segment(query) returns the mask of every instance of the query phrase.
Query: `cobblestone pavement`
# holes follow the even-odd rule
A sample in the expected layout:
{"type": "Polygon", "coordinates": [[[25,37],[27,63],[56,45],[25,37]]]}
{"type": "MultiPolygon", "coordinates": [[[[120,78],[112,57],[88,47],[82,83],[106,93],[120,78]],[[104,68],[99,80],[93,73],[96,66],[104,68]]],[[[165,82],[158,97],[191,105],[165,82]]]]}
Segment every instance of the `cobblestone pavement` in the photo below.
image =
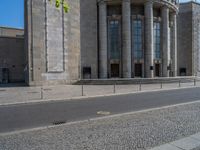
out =
{"type": "MultiPolygon", "coordinates": [[[[179,83],[170,83],[166,84],[143,84],[140,86],[139,84],[129,85],[115,85],[117,86],[111,85],[84,85],[83,87],[79,85],[63,85],[55,86],[33,87],[14,87],[0,88],[0,105],[4,104],[4,105],[8,104],[19,103],[35,102],[39,101],[58,100],[76,98],[84,97],[108,95],[113,94],[123,94],[136,92],[143,91],[150,91],[155,90],[166,89],[179,88],[179,83]]],[[[190,83],[181,83],[180,87],[194,87],[194,83],[192,82],[188,82],[190,83]]],[[[196,82],[196,86],[200,86],[200,82],[196,82]]]]}
{"type": "Polygon", "coordinates": [[[122,115],[123,116],[117,116],[91,120],[80,122],[51,127],[16,133],[0,134],[0,150],[132,150],[136,149],[141,150],[153,148],[153,147],[167,143],[189,136],[198,132],[200,132],[200,102],[195,102],[197,103],[175,106],[161,109],[122,115]]]}

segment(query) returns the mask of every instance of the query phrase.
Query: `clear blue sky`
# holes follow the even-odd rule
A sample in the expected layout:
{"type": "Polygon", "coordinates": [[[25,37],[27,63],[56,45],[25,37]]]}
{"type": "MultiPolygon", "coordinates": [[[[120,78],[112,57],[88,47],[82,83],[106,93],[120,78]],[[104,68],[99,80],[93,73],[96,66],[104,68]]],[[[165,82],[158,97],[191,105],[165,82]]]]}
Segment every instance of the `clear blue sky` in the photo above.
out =
{"type": "MultiPolygon", "coordinates": [[[[0,0],[1,1],[0,8],[0,26],[10,27],[23,28],[24,28],[24,0],[0,0]]],[[[186,2],[190,0],[188,0],[180,0],[180,2],[186,2]]],[[[200,3],[200,0],[198,0],[199,1],[200,3]]]]}
{"type": "Polygon", "coordinates": [[[0,0],[1,1],[0,6],[0,26],[9,27],[25,28],[24,27],[24,0],[0,0]]]}

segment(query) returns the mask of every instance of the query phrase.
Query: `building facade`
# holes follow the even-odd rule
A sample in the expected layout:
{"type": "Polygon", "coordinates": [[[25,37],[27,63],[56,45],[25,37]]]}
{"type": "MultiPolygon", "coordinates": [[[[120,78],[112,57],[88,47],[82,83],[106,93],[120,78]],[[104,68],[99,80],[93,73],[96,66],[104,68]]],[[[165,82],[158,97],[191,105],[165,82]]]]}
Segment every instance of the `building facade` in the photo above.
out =
{"type": "Polygon", "coordinates": [[[180,5],[178,19],[178,68],[179,68],[178,73],[179,76],[200,76],[200,3],[191,2],[189,3],[184,3],[180,5]]]}
{"type": "Polygon", "coordinates": [[[153,0],[155,1],[147,0],[101,0],[97,1],[91,0],[83,0],[81,8],[81,18],[82,22],[81,27],[82,39],[81,47],[82,61],[81,65],[82,67],[82,78],[124,78],[147,77],[145,78],[162,77],[177,76],[177,17],[179,4],[178,1],[172,0],[153,0]],[[93,14],[89,13],[91,12],[96,12],[93,14]],[[92,55],[92,57],[88,57],[88,55],[92,55]]]}
{"type": "Polygon", "coordinates": [[[10,28],[0,27],[0,85],[1,83],[5,84],[9,82],[25,82],[25,76],[24,72],[25,64],[25,58],[24,39],[24,30],[20,29],[16,29],[10,28]]]}
{"type": "Polygon", "coordinates": [[[72,84],[78,80],[85,79],[134,78],[148,78],[165,77],[188,76],[199,75],[200,65],[200,4],[193,2],[179,4],[179,0],[79,0],[67,0],[71,8],[69,13],[65,13],[62,8],[55,8],[55,1],[43,0],[26,0],[25,5],[24,51],[22,50],[24,57],[24,68],[23,72],[25,82],[29,85],[58,84],[72,84]]]}

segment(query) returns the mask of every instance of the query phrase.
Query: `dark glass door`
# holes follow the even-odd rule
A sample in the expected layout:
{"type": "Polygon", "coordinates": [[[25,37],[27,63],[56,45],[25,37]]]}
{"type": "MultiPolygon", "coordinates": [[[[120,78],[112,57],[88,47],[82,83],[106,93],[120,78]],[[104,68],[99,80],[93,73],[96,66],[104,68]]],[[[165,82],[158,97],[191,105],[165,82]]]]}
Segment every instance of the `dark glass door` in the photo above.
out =
{"type": "Polygon", "coordinates": [[[119,77],[119,64],[111,64],[111,78],[115,78],[119,77]]]}
{"type": "Polygon", "coordinates": [[[135,77],[142,77],[142,64],[135,64],[135,77]]]}
{"type": "Polygon", "coordinates": [[[160,64],[155,64],[155,75],[156,77],[160,77],[160,64]]]}

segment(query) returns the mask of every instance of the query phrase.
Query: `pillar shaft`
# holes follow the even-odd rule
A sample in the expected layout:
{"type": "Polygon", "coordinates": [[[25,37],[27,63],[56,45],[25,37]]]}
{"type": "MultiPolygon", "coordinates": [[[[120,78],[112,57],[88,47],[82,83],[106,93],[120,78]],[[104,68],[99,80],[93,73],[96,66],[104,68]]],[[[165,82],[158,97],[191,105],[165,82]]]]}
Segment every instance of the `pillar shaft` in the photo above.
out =
{"type": "Polygon", "coordinates": [[[165,5],[162,9],[162,76],[165,77],[169,77],[169,73],[170,69],[169,71],[170,61],[170,44],[169,27],[169,8],[166,6],[165,5]]]}
{"type": "Polygon", "coordinates": [[[173,25],[172,30],[172,68],[173,76],[176,77],[177,75],[177,17],[176,13],[173,13],[172,16],[173,25]]]}
{"type": "Polygon", "coordinates": [[[105,2],[101,1],[100,3],[99,1],[99,77],[102,78],[107,78],[108,74],[107,63],[107,6],[105,2]]]}
{"type": "Polygon", "coordinates": [[[145,57],[144,55],[145,63],[145,77],[149,78],[153,78],[154,74],[153,67],[153,2],[149,1],[148,0],[145,4],[145,53],[144,51],[145,57]]]}
{"type": "Polygon", "coordinates": [[[122,53],[123,69],[123,77],[126,78],[131,78],[131,21],[131,11],[130,0],[122,0],[122,38],[123,42],[122,45],[122,53]]]}

